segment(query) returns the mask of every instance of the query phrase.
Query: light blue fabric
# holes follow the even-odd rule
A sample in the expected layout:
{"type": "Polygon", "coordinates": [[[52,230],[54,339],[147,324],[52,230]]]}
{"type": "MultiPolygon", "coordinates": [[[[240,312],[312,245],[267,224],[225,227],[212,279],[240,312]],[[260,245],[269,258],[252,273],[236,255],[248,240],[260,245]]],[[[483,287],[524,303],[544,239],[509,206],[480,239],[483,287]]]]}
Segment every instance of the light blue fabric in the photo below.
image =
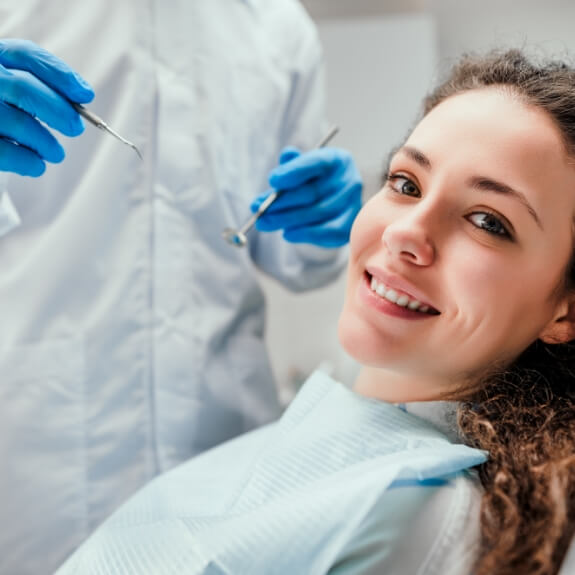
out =
{"type": "Polygon", "coordinates": [[[447,483],[466,469],[486,461],[484,453],[466,446],[451,444],[438,429],[392,405],[361,397],[317,371],[307,382],[279,422],[240,437],[194,459],[150,483],[116,513],[72,556],[57,575],[199,574],[238,575],[288,574],[358,573],[357,561],[347,561],[369,541],[375,539],[379,563],[393,551],[398,540],[408,534],[410,523],[427,497],[440,485],[447,483]]]}

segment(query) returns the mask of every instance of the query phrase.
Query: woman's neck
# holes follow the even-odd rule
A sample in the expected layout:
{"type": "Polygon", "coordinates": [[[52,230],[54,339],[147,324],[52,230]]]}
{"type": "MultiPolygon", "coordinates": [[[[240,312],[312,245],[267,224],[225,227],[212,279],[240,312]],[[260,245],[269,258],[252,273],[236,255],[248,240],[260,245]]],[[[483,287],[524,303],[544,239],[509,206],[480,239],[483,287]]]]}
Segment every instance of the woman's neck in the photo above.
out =
{"type": "Polygon", "coordinates": [[[416,374],[400,372],[381,368],[367,367],[362,367],[353,385],[353,390],[360,395],[392,403],[400,403],[430,401],[435,401],[443,399],[445,393],[454,388],[447,381],[434,379],[416,374]]]}

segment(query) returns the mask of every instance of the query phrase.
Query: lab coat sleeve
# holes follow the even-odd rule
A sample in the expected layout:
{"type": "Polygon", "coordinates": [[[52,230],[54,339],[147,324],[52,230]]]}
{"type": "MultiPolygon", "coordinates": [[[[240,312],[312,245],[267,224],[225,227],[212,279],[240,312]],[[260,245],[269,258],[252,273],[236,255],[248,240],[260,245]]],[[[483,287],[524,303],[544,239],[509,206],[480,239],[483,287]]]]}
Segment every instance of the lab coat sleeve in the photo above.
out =
{"type": "MultiPolygon", "coordinates": [[[[325,80],[323,54],[317,31],[307,16],[299,13],[300,18],[286,21],[279,10],[275,15],[277,27],[269,26],[287,42],[282,48],[291,82],[290,94],[286,104],[278,146],[270,163],[269,171],[276,165],[280,149],[287,145],[296,146],[303,150],[314,148],[328,130],[329,124],[326,119],[325,90],[325,80]],[[280,34],[279,28],[290,26],[289,33],[280,34]]],[[[250,244],[251,256],[255,264],[261,271],[277,280],[287,288],[296,292],[328,285],[341,273],[347,260],[347,248],[326,249],[311,245],[287,243],[280,232],[254,234],[250,244]]],[[[266,175],[261,184],[262,191],[268,187],[266,175]]]]}

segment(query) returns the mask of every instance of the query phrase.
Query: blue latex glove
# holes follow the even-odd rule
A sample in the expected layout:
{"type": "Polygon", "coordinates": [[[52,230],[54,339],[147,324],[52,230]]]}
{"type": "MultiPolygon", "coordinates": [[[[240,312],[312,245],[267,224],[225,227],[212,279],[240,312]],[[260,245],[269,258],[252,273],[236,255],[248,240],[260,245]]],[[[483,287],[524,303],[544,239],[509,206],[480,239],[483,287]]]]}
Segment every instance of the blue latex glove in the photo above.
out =
{"type": "Polygon", "coordinates": [[[63,148],[45,124],[67,136],[76,136],[83,132],[84,126],[83,120],[70,104],[68,100],[80,103],[90,102],[94,96],[93,90],[82,78],[58,58],[30,41],[15,39],[0,40],[0,170],[31,176],[39,176],[46,170],[45,162],[61,162],[65,156],[63,148]]]}
{"type": "MultiPolygon", "coordinates": [[[[361,206],[362,181],[351,155],[346,151],[335,148],[322,148],[303,153],[296,148],[285,148],[280,157],[280,165],[270,173],[269,182],[272,188],[281,190],[281,194],[256,223],[256,229],[263,231],[274,231],[283,229],[283,236],[287,241],[297,243],[308,243],[327,248],[340,247],[348,242],[352,224],[361,206]]],[[[271,191],[255,199],[251,206],[252,213],[256,211],[271,191]]]]}

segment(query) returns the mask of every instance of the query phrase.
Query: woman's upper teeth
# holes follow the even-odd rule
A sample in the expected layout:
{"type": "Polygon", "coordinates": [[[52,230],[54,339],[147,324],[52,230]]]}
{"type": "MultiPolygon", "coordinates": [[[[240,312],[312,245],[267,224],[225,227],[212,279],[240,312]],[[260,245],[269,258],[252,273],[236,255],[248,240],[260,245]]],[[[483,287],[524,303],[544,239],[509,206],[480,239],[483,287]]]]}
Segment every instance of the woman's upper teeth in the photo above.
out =
{"type": "Polygon", "coordinates": [[[430,308],[427,305],[423,305],[420,301],[413,299],[409,296],[396,290],[389,288],[372,276],[371,281],[371,289],[380,296],[394,304],[424,313],[428,312],[430,308]]]}

